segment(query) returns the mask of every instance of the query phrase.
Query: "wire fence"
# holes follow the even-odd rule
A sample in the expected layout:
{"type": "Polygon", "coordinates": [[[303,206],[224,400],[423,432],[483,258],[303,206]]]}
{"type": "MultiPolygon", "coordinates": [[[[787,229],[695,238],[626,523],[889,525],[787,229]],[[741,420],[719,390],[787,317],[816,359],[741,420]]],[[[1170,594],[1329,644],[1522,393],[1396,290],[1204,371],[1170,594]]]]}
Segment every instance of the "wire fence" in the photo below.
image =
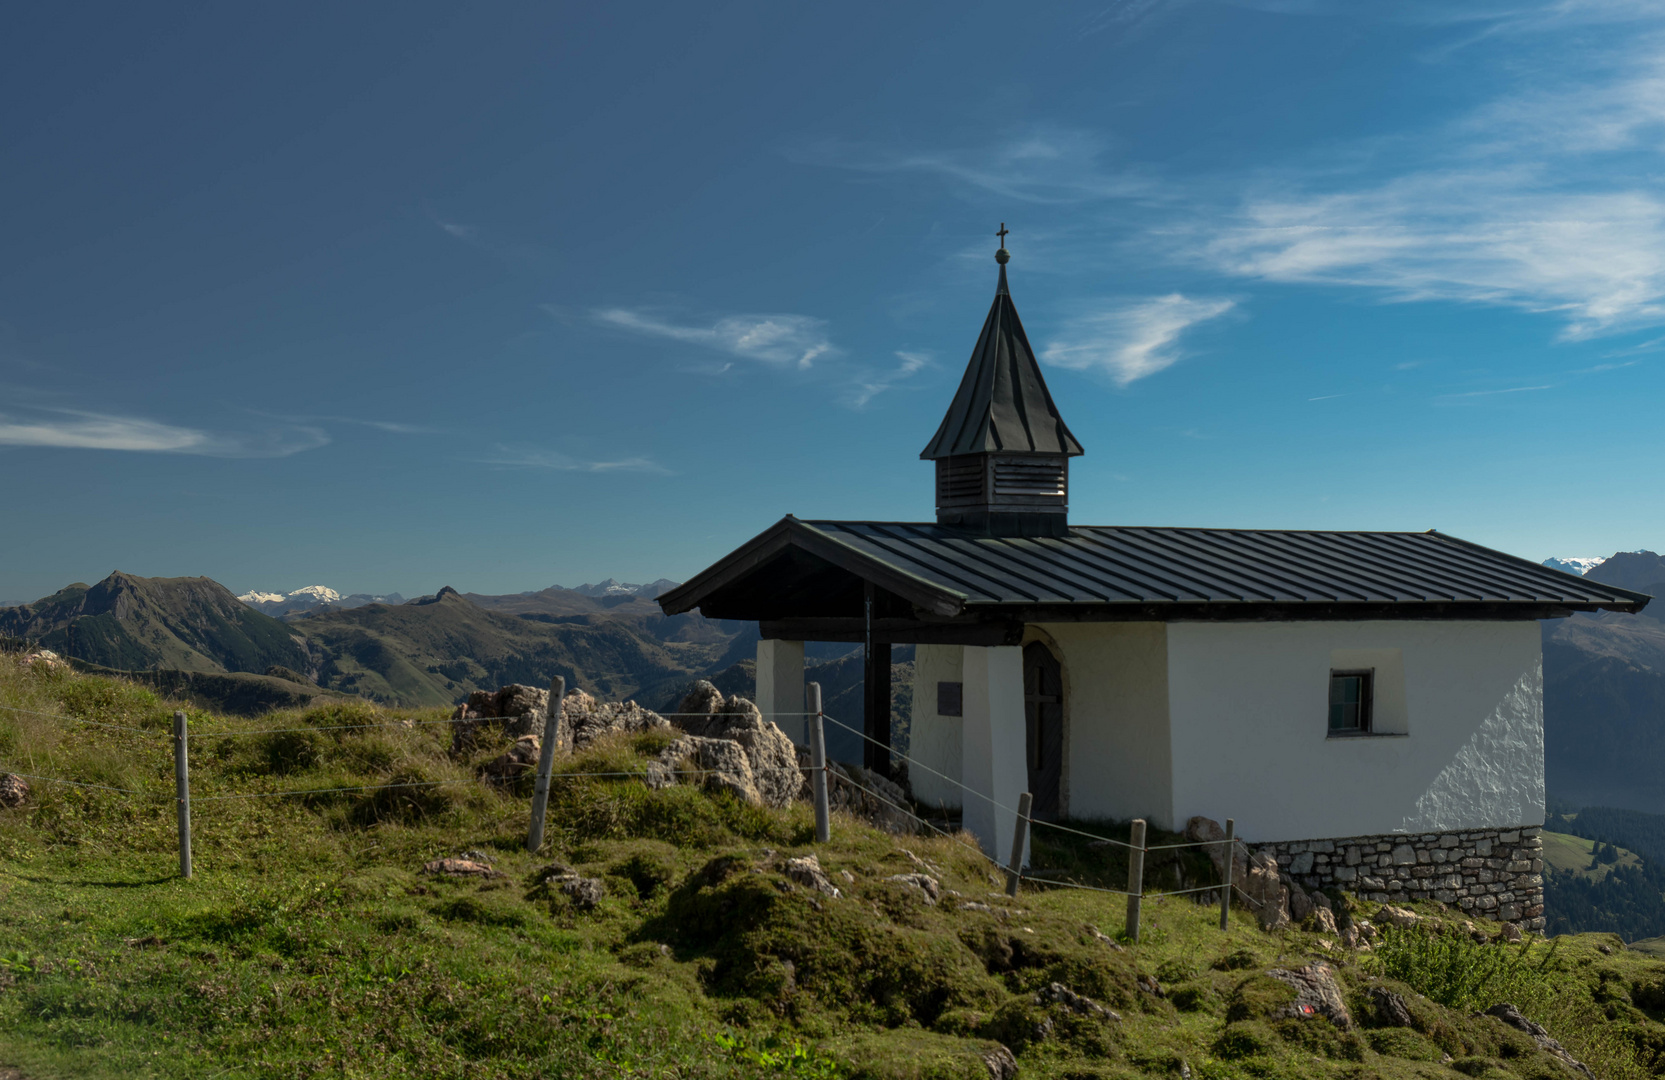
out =
{"type": "MultiPolygon", "coordinates": [[[[966,844],[945,817],[941,827],[914,809],[861,782],[857,771],[827,764],[798,766],[806,774],[822,771],[936,835],[969,848],[1008,879],[1008,895],[1016,895],[1017,882],[1029,882],[1033,887],[1066,888],[1127,898],[1129,905],[1129,936],[1138,940],[1137,905],[1144,898],[1222,893],[1222,930],[1230,897],[1236,895],[1258,907],[1262,905],[1230,878],[1233,856],[1219,858],[1222,880],[1214,884],[1167,890],[1145,890],[1142,864],[1147,853],[1240,844],[1228,831],[1226,838],[1154,844],[1144,844],[1143,821],[1134,822],[1134,840],[1125,840],[1034,817],[1026,793],[1017,809],[869,735],[866,731],[818,711],[770,713],[778,717],[809,717],[815,738],[821,738],[822,723],[829,723],[889,752],[910,767],[935,776],[1013,819],[1017,832],[1012,861],[1005,865],[976,843],[966,844]],[[1023,858],[1028,846],[1025,832],[1039,826],[1087,839],[1095,846],[1117,847],[1129,853],[1129,888],[1120,889],[1070,880],[1028,866],[1023,858]]],[[[189,803],[210,803],[486,784],[502,787],[521,778],[517,776],[435,780],[192,796],[187,765],[189,740],[311,732],[417,728],[511,718],[471,715],[462,707],[459,715],[440,720],[397,719],[384,722],[189,731],[186,714],[176,711],[172,733],[176,762],[176,800],[180,805],[182,875],[189,878],[189,803]]],[[[656,775],[679,779],[720,775],[724,770],[667,768],[657,774],[648,770],[554,771],[550,753],[543,752],[536,780],[535,812],[541,795],[554,781],[582,779],[647,780],[656,775]]],[[[106,723],[68,714],[1,706],[4,711],[150,736],[164,734],[157,729],[106,723]]],[[[129,795],[145,795],[142,790],[26,773],[13,773],[26,780],[129,795]]],[[[712,718],[717,713],[656,713],[666,719],[712,718]]],[[[546,726],[559,717],[559,707],[546,710],[546,726]]],[[[814,795],[824,799],[824,785],[814,795]]],[[[534,836],[542,836],[535,824],[534,836]]]]}

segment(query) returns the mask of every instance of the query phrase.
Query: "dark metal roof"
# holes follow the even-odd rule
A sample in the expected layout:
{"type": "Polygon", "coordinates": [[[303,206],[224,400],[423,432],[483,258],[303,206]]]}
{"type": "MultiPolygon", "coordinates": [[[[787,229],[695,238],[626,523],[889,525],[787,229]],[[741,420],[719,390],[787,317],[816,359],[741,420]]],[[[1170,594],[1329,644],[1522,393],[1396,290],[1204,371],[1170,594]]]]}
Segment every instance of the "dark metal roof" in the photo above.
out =
{"type": "Polygon", "coordinates": [[[747,577],[759,573],[790,547],[883,588],[932,617],[987,616],[1068,608],[1075,618],[1355,618],[1364,617],[1523,618],[1595,610],[1640,611],[1651,597],[1566,573],[1436,532],[1325,532],[1145,527],[1072,527],[1063,538],[990,538],[931,523],[804,521],[789,517],[692,580],[659,598],[667,613],[688,610],[711,598],[730,609],[722,618],[781,618],[791,613],[741,614],[736,607],[747,577]]]}
{"type": "Polygon", "coordinates": [[[961,383],[938,431],[920,456],[928,461],[958,455],[994,452],[1080,455],[1084,452],[1063,421],[1051,397],[1008,291],[1005,264],[1001,264],[996,295],[961,383]]]}

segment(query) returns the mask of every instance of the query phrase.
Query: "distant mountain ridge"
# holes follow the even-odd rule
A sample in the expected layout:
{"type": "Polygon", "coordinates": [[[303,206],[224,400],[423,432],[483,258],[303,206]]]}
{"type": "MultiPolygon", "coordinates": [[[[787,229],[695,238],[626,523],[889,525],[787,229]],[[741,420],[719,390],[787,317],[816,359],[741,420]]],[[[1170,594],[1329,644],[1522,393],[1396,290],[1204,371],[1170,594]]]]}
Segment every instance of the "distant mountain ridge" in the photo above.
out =
{"type": "Polygon", "coordinates": [[[287,593],[254,590],[238,596],[238,600],[263,613],[281,618],[298,612],[308,611],[321,607],[353,608],[372,603],[400,604],[406,601],[398,592],[382,595],[362,593],[343,595],[333,588],[313,584],[287,593]]]}
{"type": "Polygon", "coordinates": [[[164,669],[209,673],[233,671],[263,673],[274,665],[304,672],[312,665],[303,639],[286,625],[241,603],[230,591],[207,577],[144,578],[117,571],[93,586],[78,582],[34,603],[0,610],[0,634],[32,640],[72,658],[122,670],[164,669]]]}

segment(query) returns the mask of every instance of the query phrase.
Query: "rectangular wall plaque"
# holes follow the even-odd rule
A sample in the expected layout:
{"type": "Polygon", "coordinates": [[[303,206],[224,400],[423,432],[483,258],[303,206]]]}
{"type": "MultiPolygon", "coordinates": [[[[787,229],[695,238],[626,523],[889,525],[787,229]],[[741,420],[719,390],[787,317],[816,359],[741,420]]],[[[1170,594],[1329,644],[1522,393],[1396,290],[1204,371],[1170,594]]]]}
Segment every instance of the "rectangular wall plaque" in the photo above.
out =
{"type": "Polygon", "coordinates": [[[963,682],[937,682],[937,706],[936,711],[938,715],[959,717],[963,715],[963,682]]]}

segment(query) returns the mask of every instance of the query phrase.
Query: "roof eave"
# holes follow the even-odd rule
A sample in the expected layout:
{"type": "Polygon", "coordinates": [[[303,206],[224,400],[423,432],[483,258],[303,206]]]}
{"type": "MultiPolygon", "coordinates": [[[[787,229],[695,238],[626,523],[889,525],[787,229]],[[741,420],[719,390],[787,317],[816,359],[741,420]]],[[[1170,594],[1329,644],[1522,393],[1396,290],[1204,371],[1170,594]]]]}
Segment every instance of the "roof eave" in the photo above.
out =
{"type": "Polygon", "coordinates": [[[816,529],[790,514],[682,585],[658,596],[657,601],[667,616],[694,610],[706,597],[745,576],[788,547],[799,547],[936,615],[951,618],[960,614],[966,602],[966,595],[946,589],[918,575],[911,574],[816,529]]]}

